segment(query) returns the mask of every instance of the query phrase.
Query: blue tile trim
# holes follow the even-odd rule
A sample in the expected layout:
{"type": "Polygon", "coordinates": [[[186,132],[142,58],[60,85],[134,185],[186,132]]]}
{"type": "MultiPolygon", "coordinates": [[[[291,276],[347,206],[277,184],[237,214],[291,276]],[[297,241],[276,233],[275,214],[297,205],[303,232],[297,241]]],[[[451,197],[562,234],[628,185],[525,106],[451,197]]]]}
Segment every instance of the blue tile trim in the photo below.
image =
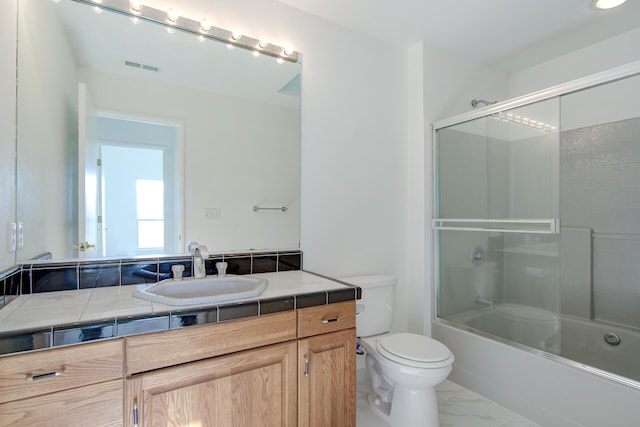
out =
{"type": "Polygon", "coordinates": [[[0,335],[0,354],[6,354],[26,351],[50,348],[52,344],[53,331],[51,327],[47,329],[33,330],[18,332],[13,332],[9,334],[4,334],[0,335]]]}
{"type": "Polygon", "coordinates": [[[53,346],[67,345],[96,340],[111,338],[116,336],[116,323],[114,321],[95,324],[81,325],[74,325],[66,327],[57,327],[53,329],[53,346]]]}
{"type": "Polygon", "coordinates": [[[218,306],[214,307],[202,309],[189,311],[175,312],[170,313],[170,329],[174,329],[191,326],[201,325],[211,323],[218,323],[218,306]]]}
{"type": "Polygon", "coordinates": [[[165,314],[166,315],[154,316],[141,316],[128,318],[116,321],[116,336],[120,337],[153,332],[164,331],[169,329],[170,321],[169,323],[170,316],[165,314]]]}
{"type": "Polygon", "coordinates": [[[250,317],[255,317],[259,315],[259,305],[258,301],[250,301],[250,302],[235,304],[223,305],[218,307],[218,320],[219,322],[243,318],[250,317]]]}
{"type": "MultiPolygon", "coordinates": [[[[152,283],[171,277],[171,265],[182,264],[186,267],[182,277],[192,277],[193,256],[180,256],[124,259],[76,261],[68,262],[53,262],[49,261],[24,263],[0,273],[0,308],[3,303],[1,296],[78,289],[87,289],[99,287],[152,283]]],[[[302,270],[302,252],[294,250],[286,251],[271,251],[247,253],[219,254],[212,255],[206,262],[207,275],[218,274],[214,264],[222,260],[228,263],[227,274],[252,274],[296,270],[302,270]]]]}
{"type": "Polygon", "coordinates": [[[17,297],[20,293],[21,288],[20,277],[20,269],[16,267],[0,272],[0,308],[7,304],[17,297]]]}
{"type": "Polygon", "coordinates": [[[295,310],[295,296],[292,296],[259,300],[259,315],[263,315],[286,311],[295,310]]]}
{"type": "Polygon", "coordinates": [[[306,308],[314,306],[322,305],[327,304],[328,296],[326,291],[321,291],[323,292],[319,292],[304,294],[299,294],[295,296],[296,302],[296,309],[306,308]]]}

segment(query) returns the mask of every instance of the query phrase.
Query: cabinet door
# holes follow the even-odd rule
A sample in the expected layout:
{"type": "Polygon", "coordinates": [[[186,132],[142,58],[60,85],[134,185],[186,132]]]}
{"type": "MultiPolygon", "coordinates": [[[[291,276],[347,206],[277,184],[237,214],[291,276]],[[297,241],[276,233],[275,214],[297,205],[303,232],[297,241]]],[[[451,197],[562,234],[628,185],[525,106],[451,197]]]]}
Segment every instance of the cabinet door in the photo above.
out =
{"type": "Polygon", "coordinates": [[[52,427],[89,425],[96,426],[122,426],[123,406],[123,380],[119,379],[103,383],[81,387],[0,404],[0,426],[48,426],[52,427]]]}
{"type": "Polygon", "coordinates": [[[299,367],[298,399],[299,427],[354,427],[356,415],[355,343],[355,329],[347,329],[342,331],[309,337],[298,341],[299,367]]]}
{"type": "Polygon", "coordinates": [[[223,427],[268,427],[295,426],[297,410],[296,391],[296,366],[297,348],[295,340],[283,343],[190,363],[134,376],[127,380],[126,425],[157,426],[161,425],[223,427]]]}

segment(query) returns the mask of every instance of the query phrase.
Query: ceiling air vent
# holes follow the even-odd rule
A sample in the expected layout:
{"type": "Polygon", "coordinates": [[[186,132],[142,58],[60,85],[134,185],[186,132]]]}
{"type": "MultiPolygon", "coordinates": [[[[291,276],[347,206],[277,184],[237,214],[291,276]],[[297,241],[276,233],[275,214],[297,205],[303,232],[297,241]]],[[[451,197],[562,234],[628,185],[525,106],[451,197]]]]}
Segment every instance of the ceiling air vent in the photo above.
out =
{"type": "Polygon", "coordinates": [[[155,66],[147,65],[132,61],[126,60],[125,59],[124,64],[127,66],[153,72],[159,72],[159,68],[155,66]]]}

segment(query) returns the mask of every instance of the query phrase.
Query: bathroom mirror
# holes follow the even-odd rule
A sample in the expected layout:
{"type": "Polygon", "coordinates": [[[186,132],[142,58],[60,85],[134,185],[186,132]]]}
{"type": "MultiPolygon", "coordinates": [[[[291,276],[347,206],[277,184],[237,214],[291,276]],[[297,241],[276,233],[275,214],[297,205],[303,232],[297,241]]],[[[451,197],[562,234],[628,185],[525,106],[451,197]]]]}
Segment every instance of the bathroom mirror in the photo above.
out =
{"type": "Polygon", "coordinates": [[[299,248],[300,140],[300,63],[283,62],[265,55],[254,56],[250,51],[176,30],[167,24],[148,22],[73,1],[18,0],[17,199],[17,218],[20,228],[16,261],[50,257],[54,259],[116,257],[184,253],[190,240],[207,245],[210,251],[234,251],[299,248]]]}

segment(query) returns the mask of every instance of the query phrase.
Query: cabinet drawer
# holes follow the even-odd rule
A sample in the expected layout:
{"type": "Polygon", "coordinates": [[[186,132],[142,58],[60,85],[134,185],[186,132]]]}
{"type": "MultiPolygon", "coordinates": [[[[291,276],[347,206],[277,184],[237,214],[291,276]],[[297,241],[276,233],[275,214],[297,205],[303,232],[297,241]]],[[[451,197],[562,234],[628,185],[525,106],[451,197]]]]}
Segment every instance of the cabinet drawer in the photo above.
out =
{"type": "Polygon", "coordinates": [[[231,321],[140,335],[126,338],[126,374],[129,375],[208,358],[234,352],[295,339],[296,335],[296,315],[294,311],[286,312],[231,321]]]}
{"type": "Polygon", "coordinates": [[[120,379],[39,396],[17,401],[0,404],[0,427],[9,426],[36,426],[47,427],[92,425],[93,426],[122,426],[123,406],[124,395],[123,390],[123,380],[120,379]]]}
{"type": "Polygon", "coordinates": [[[123,339],[118,339],[100,342],[81,344],[68,347],[45,350],[23,354],[0,357],[0,403],[12,401],[120,378],[123,378],[123,339]]]}
{"type": "Polygon", "coordinates": [[[347,302],[317,306],[298,310],[298,338],[322,334],[350,328],[355,328],[355,301],[349,301],[347,302]]]}

